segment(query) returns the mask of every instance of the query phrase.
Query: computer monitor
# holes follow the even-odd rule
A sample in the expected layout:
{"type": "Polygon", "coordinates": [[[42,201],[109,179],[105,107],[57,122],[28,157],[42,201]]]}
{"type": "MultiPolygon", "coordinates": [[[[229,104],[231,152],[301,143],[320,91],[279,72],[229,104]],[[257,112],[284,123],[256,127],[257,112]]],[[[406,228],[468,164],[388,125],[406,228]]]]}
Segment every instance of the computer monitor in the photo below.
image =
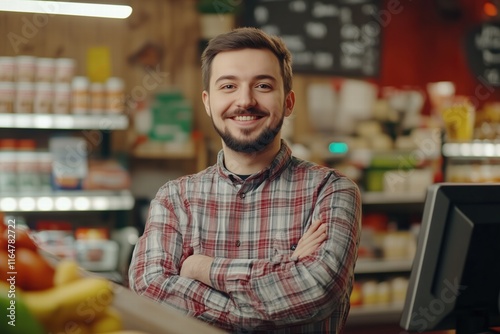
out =
{"type": "Polygon", "coordinates": [[[400,323],[403,329],[420,333],[429,331],[455,329],[457,334],[488,333],[496,333],[492,327],[500,327],[500,184],[473,184],[442,183],[432,185],[428,189],[424,206],[423,218],[417,244],[417,248],[409,281],[408,290],[400,323]]]}

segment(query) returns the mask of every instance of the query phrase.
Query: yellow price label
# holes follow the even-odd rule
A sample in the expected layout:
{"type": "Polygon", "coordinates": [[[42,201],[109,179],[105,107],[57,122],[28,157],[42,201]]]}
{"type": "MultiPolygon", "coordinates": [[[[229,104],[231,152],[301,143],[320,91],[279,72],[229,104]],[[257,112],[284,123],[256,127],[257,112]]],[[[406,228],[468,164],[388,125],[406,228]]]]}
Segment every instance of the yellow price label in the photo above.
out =
{"type": "Polygon", "coordinates": [[[111,75],[111,59],[109,47],[101,46],[99,47],[92,47],[88,49],[87,54],[87,75],[91,82],[105,82],[111,75]]]}

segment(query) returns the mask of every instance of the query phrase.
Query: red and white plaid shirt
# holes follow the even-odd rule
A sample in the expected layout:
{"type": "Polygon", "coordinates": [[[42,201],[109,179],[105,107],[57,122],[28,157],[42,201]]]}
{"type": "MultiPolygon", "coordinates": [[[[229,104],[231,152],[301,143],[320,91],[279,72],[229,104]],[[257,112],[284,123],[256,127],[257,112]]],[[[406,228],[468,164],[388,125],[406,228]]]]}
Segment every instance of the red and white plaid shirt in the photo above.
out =
{"type": "Polygon", "coordinates": [[[168,182],[160,188],[151,204],[145,230],[136,246],[129,271],[130,287],[139,294],[168,305],[225,330],[242,333],[266,332],[279,333],[340,333],[349,311],[349,301],[360,234],[361,206],[359,189],[354,183],[336,170],[292,157],[290,148],[282,141],[281,149],[272,164],[266,169],[243,180],[224,168],[223,151],[219,152],[217,164],[199,173],[168,182]],[[300,259],[292,258],[292,254],[298,241],[313,221],[318,219],[327,223],[327,239],[314,254],[300,259]],[[198,281],[178,276],[184,259],[193,253],[215,257],[209,273],[214,289],[198,281]]]}

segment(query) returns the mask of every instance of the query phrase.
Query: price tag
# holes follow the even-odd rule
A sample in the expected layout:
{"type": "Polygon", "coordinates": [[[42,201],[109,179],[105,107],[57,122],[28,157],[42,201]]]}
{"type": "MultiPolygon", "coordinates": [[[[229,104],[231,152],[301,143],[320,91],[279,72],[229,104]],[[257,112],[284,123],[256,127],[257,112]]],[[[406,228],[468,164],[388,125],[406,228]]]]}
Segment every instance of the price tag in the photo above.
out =
{"type": "Polygon", "coordinates": [[[90,47],[87,52],[87,75],[91,82],[105,82],[111,75],[111,62],[110,51],[108,47],[90,47]]]}

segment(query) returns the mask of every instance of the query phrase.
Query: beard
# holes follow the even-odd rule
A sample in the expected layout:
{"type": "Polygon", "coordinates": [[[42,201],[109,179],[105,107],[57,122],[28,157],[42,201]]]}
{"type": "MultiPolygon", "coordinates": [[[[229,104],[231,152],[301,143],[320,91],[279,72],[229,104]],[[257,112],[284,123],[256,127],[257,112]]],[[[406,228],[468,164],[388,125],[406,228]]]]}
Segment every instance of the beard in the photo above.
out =
{"type": "MultiPolygon", "coordinates": [[[[227,147],[236,152],[243,153],[253,153],[263,151],[268,145],[272,143],[276,136],[280,131],[282,127],[284,121],[285,113],[285,109],[284,107],[282,115],[278,123],[275,127],[267,127],[259,134],[257,138],[253,139],[238,139],[233,136],[228,130],[224,131],[217,127],[212,117],[210,117],[214,128],[226,145],[227,147]]],[[[246,136],[250,135],[253,130],[244,130],[243,133],[246,136]]],[[[254,110],[255,111],[249,110],[253,113],[260,113],[260,111],[254,110]]]]}

